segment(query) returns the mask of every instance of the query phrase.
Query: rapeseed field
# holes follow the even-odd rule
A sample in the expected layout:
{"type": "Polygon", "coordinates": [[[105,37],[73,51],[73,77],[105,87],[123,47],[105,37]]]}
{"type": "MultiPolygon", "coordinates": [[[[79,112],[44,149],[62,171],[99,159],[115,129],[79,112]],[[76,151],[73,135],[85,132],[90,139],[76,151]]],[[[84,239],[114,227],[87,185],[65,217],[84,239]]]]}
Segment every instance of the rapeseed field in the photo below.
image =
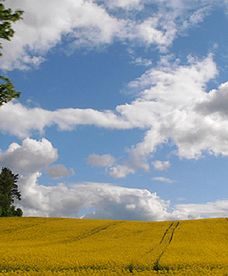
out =
{"type": "Polygon", "coordinates": [[[0,275],[7,275],[135,275],[219,275],[228,275],[228,219],[211,219],[188,221],[144,222],[74,219],[52,218],[0,218],[0,275]]]}

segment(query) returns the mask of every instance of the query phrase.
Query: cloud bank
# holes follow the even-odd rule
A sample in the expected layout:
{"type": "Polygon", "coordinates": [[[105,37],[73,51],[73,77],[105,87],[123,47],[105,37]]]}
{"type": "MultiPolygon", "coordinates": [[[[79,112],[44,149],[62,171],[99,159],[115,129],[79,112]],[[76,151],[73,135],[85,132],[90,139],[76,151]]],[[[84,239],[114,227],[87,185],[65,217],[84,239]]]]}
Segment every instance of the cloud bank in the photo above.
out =
{"type": "Polygon", "coordinates": [[[0,68],[6,70],[11,70],[15,69],[26,70],[43,62],[47,53],[55,46],[65,43],[71,52],[80,47],[93,48],[111,44],[116,41],[125,43],[129,41],[133,47],[134,44],[149,47],[153,47],[165,51],[173,42],[177,35],[182,33],[189,28],[201,22],[208,13],[212,4],[212,1],[177,1],[159,1],[161,0],[152,1],[130,0],[132,1],[112,0],[105,1],[73,0],[49,0],[48,2],[44,0],[22,0],[18,1],[10,0],[6,0],[5,5],[13,9],[20,9],[24,11],[23,20],[14,24],[15,34],[11,42],[3,41],[3,56],[1,60],[0,68]],[[141,19],[137,19],[136,15],[140,12],[144,12],[150,6],[151,14],[141,19]],[[115,9],[124,11],[122,16],[118,16],[115,9]]]}
{"type": "Polygon", "coordinates": [[[117,219],[140,220],[156,220],[183,219],[226,215],[228,208],[228,200],[220,201],[203,204],[184,204],[175,206],[175,208],[171,208],[170,203],[162,199],[154,193],[144,189],[128,188],[105,183],[86,183],[72,184],[60,183],[56,186],[50,185],[42,185],[39,181],[42,171],[46,170],[57,158],[57,151],[49,141],[45,139],[39,141],[31,139],[25,139],[20,146],[14,143],[10,145],[8,149],[0,154],[0,162],[1,166],[10,166],[16,172],[20,172],[19,187],[22,194],[22,201],[17,204],[23,208],[25,216],[48,216],[77,217],[98,218],[117,219]]]}

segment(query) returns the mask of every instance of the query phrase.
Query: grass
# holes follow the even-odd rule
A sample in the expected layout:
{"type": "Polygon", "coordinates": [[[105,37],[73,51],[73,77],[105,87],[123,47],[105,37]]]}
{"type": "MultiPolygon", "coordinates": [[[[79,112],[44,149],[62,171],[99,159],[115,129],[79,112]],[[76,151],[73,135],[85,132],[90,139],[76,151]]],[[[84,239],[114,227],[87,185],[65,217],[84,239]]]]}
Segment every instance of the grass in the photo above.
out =
{"type": "Polygon", "coordinates": [[[190,221],[143,222],[100,220],[89,220],[54,218],[0,218],[0,275],[126,275],[158,275],[162,274],[171,275],[228,275],[228,219],[210,219],[190,221]]]}

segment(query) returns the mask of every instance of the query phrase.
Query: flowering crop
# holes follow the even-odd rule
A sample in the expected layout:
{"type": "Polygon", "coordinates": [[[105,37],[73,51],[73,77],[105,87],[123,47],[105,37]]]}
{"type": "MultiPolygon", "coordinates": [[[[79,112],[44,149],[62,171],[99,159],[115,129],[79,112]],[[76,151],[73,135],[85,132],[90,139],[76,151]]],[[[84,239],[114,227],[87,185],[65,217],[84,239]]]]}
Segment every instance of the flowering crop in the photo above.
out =
{"type": "Polygon", "coordinates": [[[5,275],[123,275],[127,274],[154,275],[166,274],[173,275],[228,275],[228,221],[224,219],[217,219],[190,221],[142,222],[74,219],[52,218],[0,218],[0,274],[5,275]]]}

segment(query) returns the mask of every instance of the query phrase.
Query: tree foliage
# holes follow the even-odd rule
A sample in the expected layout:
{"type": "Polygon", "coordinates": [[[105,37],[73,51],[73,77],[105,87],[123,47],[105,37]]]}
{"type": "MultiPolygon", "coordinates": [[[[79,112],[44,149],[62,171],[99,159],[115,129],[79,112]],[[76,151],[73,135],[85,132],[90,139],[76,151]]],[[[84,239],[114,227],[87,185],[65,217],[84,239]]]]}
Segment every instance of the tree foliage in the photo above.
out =
{"type": "MultiPolygon", "coordinates": [[[[17,183],[18,179],[18,175],[13,174],[11,170],[7,168],[2,168],[0,175],[0,216],[22,216],[23,212],[20,208],[15,209],[15,207],[13,204],[16,199],[21,201],[21,195],[18,189],[17,183]]],[[[13,11],[9,8],[5,7],[1,0],[0,1],[0,56],[3,56],[1,51],[2,47],[2,40],[6,40],[10,41],[14,34],[14,31],[12,27],[13,23],[21,19],[23,12],[19,10],[13,11]]],[[[9,78],[0,75],[0,106],[6,103],[15,98],[19,97],[20,93],[16,91],[12,83],[9,78]]]]}
{"type": "Polygon", "coordinates": [[[17,200],[21,200],[21,194],[19,190],[18,189],[17,180],[18,182],[18,174],[13,174],[13,173],[10,169],[6,168],[2,168],[2,170],[0,174],[0,216],[8,217],[9,216],[22,216],[23,212],[20,208],[15,209],[15,206],[12,204],[17,200]]]}
{"type": "Polygon", "coordinates": [[[16,98],[20,96],[20,93],[17,91],[15,89],[12,83],[9,78],[2,76],[0,76],[0,106],[8,102],[14,98],[16,98]]]}
{"type": "MultiPolygon", "coordinates": [[[[22,17],[23,11],[17,10],[14,13],[11,8],[6,9],[3,3],[0,3],[0,38],[2,39],[9,40],[13,37],[14,33],[14,31],[12,27],[12,23],[13,23],[21,19],[22,19],[22,17]]],[[[2,43],[0,43],[0,48],[2,48],[2,43]]],[[[3,54],[1,53],[0,53],[1,56],[3,54]]]]}
{"type": "MultiPolygon", "coordinates": [[[[19,10],[13,11],[9,8],[5,8],[4,4],[0,2],[0,49],[2,49],[2,44],[1,39],[10,41],[14,34],[14,31],[11,24],[21,19],[22,17],[23,12],[19,10]]],[[[0,76],[0,105],[1,105],[8,102],[13,99],[19,97],[20,93],[16,91],[13,85],[10,80],[6,77],[2,76],[0,76]]],[[[2,56],[2,52],[0,52],[0,56],[2,56]]]]}

